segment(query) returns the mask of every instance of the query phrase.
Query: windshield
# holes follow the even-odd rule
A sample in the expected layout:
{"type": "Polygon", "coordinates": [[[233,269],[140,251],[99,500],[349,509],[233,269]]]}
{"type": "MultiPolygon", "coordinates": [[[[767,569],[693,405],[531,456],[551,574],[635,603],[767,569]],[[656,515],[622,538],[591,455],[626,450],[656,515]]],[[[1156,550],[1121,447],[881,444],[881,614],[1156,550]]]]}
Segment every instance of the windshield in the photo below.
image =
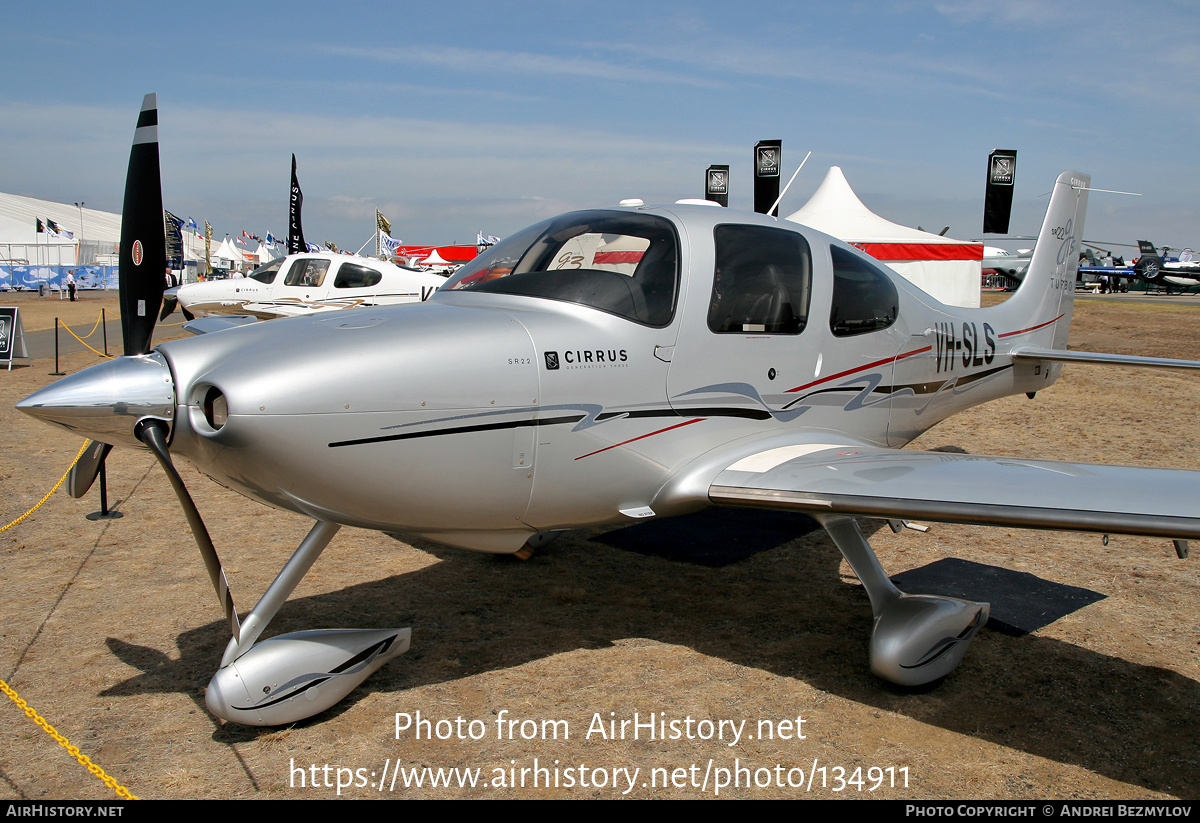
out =
{"type": "Polygon", "coordinates": [[[249,274],[248,277],[256,280],[265,284],[271,284],[281,268],[286,258],[278,258],[260,267],[249,274]]]}
{"type": "Polygon", "coordinates": [[[444,288],[531,296],[576,303],[596,308],[648,326],[665,326],[673,319],[679,276],[679,242],[673,225],[664,218],[641,213],[593,211],[570,214],[532,226],[496,245],[458,272],[444,288]]]}

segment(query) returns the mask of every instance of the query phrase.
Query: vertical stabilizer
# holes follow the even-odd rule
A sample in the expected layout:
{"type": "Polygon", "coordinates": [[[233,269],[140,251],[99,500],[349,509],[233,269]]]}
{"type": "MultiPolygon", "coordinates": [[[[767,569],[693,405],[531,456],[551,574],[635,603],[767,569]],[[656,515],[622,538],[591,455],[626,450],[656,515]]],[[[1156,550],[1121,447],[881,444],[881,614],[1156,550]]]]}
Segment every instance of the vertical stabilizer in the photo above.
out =
{"type": "Polygon", "coordinates": [[[1064,171],[1058,178],[1054,186],[1045,218],[1024,280],[1012,298],[990,311],[1011,329],[1029,330],[1030,335],[1021,341],[1025,344],[1065,350],[1071,319],[1080,248],[1091,176],[1074,171],[1064,171]]]}

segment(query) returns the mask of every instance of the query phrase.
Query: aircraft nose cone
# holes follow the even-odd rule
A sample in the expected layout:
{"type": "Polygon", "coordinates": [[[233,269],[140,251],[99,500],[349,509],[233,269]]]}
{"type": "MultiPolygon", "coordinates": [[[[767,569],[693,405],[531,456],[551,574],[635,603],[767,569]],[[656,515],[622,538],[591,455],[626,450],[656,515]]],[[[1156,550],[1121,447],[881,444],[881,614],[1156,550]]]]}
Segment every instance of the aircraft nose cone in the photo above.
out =
{"type": "Polygon", "coordinates": [[[80,435],[108,444],[141,446],[133,431],[138,420],[147,417],[169,420],[173,418],[175,402],[173,379],[164,358],[156,354],[120,357],[66,377],[20,401],[15,408],[48,423],[60,426],[80,435]]]}

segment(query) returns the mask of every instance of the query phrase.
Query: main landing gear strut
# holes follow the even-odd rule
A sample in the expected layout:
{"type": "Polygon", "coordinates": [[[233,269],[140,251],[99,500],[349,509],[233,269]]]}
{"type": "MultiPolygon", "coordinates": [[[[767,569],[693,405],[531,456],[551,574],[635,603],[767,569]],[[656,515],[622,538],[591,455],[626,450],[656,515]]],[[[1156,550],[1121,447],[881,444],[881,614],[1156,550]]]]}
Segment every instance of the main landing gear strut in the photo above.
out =
{"type": "Polygon", "coordinates": [[[917,686],[928,683],[948,674],[956,668],[977,632],[988,620],[989,604],[932,595],[911,595],[900,591],[889,579],[855,520],[845,516],[817,516],[818,521],[831,537],[867,591],[875,618],[870,645],[870,663],[872,672],[882,678],[902,686],[917,686]]]}

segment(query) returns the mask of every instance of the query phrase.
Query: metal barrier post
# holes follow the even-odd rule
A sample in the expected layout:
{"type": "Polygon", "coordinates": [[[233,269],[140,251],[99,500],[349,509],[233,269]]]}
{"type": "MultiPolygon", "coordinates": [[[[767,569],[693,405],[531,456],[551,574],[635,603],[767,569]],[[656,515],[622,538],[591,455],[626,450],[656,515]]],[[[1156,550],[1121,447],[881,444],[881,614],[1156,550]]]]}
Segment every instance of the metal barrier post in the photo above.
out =
{"type": "Polygon", "coordinates": [[[49,374],[53,376],[61,376],[66,373],[60,370],[59,361],[59,339],[58,334],[59,320],[57,316],[55,319],[55,371],[49,374]]]}

